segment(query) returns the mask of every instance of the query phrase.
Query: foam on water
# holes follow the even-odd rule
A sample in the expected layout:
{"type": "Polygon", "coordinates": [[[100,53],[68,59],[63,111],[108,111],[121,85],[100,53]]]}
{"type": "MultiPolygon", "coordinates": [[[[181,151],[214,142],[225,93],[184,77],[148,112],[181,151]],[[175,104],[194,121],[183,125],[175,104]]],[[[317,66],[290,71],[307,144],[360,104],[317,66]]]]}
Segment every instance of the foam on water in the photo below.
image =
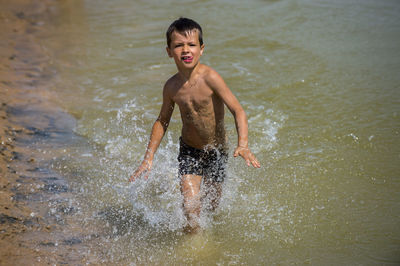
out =
{"type": "Polygon", "coordinates": [[[261,105],[257,106],[253,106],[249,107],[249,114],[256,113],[255,115],[249,117],[248,121],[250,126],[251,131],[258,133],[257,137],[258,138],[252,141],[257,144],[253,148],[255,153],[265,152],[272,149],[272,147],[278,143],[278,139],[277,135],[280,128],[284,126],[284,123],[287,118],[287,115],[284,115],[282,112],[271,109],[265,110],[267,106],[261,105]]]}

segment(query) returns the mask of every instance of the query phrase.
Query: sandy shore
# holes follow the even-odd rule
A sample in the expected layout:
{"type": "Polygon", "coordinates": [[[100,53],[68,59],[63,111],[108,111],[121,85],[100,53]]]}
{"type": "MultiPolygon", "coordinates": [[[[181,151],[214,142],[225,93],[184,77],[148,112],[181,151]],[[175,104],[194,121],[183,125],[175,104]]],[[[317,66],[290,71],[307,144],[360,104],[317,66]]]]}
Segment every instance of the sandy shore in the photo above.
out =
{"type": "Polygon", "coordinates": [[[84,255],[86,246],[78,225],[68,225],[68,216],[74,215],[74,208],[64,202],[72,195],[64,178],[45,166],[50,159],[46,157],[45,152],[39,152],[51,148],[58,134],[71,135],[75,120],[59,108],[53,95],[47,89],[53,85],[52,81],[57,71],[51,66],[51,57],[39,41],[57,10],[57,2],[49,0],[18,0],[12,1],[0,0],[0,129],[0,265],[85,264],[91,259],[84,255]],[[53,213],[48,210],[51,204],[53,213]]]}

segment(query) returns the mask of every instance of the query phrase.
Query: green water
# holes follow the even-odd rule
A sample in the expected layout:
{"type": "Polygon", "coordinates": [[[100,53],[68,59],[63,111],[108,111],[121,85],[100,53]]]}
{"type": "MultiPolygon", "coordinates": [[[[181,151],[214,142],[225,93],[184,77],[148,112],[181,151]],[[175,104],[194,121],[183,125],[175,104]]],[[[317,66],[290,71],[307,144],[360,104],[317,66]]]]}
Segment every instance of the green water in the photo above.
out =
{"type": "MultiPolygon", "coordinates": [[[[85,0],[60,2],[57,19],[51,27],[51,33],[43,42],[58,72],[57,83],[53,89],[64,109],[77,119],[76,133],[89,140],[91,150],[72,148],[55,164],[55,168],[72,177],[70,181],[79,193],[80,218],[86,231],[98,231],[101,236],[90,249],[103,263],[114,264],[258,264],[368,265],[400,263],[400,143],[399,139],[400,121],[400,2],[393,0],[374,1],[370,0],[326,0],[172,1],[85,0]],[[188,16],[203,26],[205,46],[202,62],[211,66],[219,72],[245,108],[249,120],[250,146],[262,164],[262,169],[248,169],[243,161],[231,158],[221,206],[215,214],[203,214],[202,221],[205,233],[193,238],[181,233],[184,220],[180,206],[182,200],[176,178],[178,140],[181,126],[178,109],[174,113],[172,122],[158,152],[152,174],[147,182],[141,180],[129,186],[126,181],[142,158],[152,124],[160,111],[162,85],[177,69],[165,51],[165,32],[169,24],[180,16],[188,16]]],[[[226,124],[232,152],[237,139],[232,117],[228,114],[226,124]]]]}

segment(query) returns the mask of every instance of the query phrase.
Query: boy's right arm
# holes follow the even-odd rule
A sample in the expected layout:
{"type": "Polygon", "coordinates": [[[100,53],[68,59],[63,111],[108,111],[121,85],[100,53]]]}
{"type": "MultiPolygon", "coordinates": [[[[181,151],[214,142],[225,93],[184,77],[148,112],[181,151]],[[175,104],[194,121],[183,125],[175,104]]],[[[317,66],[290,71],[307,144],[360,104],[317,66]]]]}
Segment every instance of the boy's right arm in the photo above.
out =
{"type": "Polygon", "coordinates": [[[131,176],[129,180],[131,182],[135,181],[139,177],[144,174],[146,174],[145,177],[147,179],[152,166],[154,155],[168,127],[174,108],[174,103],[170,97],[169,98],[168,92],[166,87],[164,87],[163,94],[163,102],[160,113],[157,119],[154,123],[152,129],[149,142],[146,151],[144,158],[141,164],[131,176]]]}

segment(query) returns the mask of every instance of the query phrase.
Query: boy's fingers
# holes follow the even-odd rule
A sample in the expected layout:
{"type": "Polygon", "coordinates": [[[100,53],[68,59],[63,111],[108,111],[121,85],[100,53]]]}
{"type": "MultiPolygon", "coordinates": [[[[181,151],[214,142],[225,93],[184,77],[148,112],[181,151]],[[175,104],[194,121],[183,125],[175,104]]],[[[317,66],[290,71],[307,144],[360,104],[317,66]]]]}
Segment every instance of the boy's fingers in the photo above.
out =
{"type": "Polygon", "coordinates": [[[247,158],[246,161],[247,163],[248,161],[248,166],[250,166],[250,161],[251,163],[251,165],[256,168],[260,168],[260,164],[254,155],[255,154],[249,153],[247,158]]]}
{"type": "Polygon", "coordinates": [[[255,159],[254,161],[253,159],[252,165],[257,168],[260,168],[260,163],[255,159]]]}
{"type": "MultiPolygon", "coordinates": [[[[148,168],[146,169],[147,168],[143,169],[140,168],[136,170],[132,175],[129,180],[129,182],[131,182],[135,181],[135,180],[146,172],[148,173],[150,171],[148,171],[149,169],[148,168]]],[[[147,175],[148,177],[148,174],[147,175]]]]}
{"type": "Polygon", "coordinates": [[[256,168],[260,168],[260,164],[254,155],[249,150],[242,152],[241,151],[239,148],[237,148],[234,153],[233,156],[236,157],[240,155],[245,161],[248,166],[252,166],[251,165],[256,168]]]}
{"type": "Polygon", "coordinates": [[[251,153],[250,156],[252,163],[253,167],[259,168],[259,166],[260,166],[258,161],[254,155],[254,154],[251,153]]]}
{"type": "Polygon", "coordinates": [[[130,177],[129,182],[133,182],[137,179],[138,175],[134,174],[130,177]]]}
{"type": "Polygon", "coordinates": [[[134,182],[135,181],[137,177],[136,173],[135,173],[132,175],[131,176],[129,180],[129,182],[134,182]]]}
{"type": "Polygon", "coordinates": [[[140,174],[140,170],[136,170],[131,176],[129,180],[129,182],[131,182],[135,181],[140,174]]]}
{"type": "Polygon", "coordinates": [[[252,165],[257,168],[259,167],[259,163],[257,159],[254,155],[255,154],[251,154],[252,161],[252,165]]]}

